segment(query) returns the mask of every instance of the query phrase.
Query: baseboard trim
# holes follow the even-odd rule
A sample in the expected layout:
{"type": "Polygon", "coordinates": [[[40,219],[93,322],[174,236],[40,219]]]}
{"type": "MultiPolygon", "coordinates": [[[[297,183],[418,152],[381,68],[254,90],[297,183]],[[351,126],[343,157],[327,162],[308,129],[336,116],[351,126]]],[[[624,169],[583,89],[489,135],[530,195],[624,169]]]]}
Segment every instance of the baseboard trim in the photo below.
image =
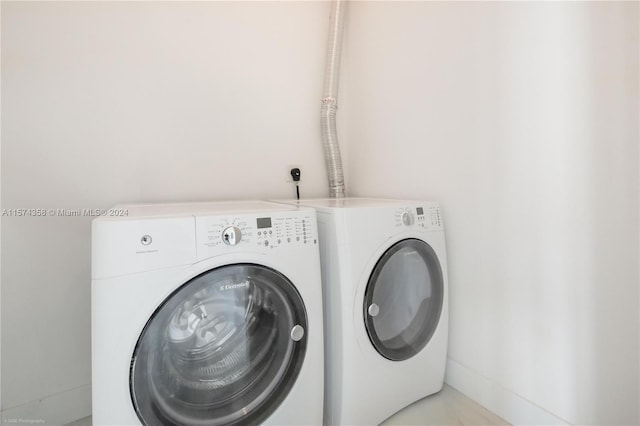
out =
{"type": "Polygon", "coordinates": [[[84,385],[79,387],[53,395],[52,395],[17,406],[2,410],[1,415],[3,426],[18,425],[52,425],[60,426],[91,415],[91,385],[84,385]]]}
{"type": "Polygon", "coordinates": [[[448,357],[445,378],[445,382],[449,385],[507,421],[514,425],[570,425],[567,422],[557,417],[538,406],[494,382],[488,378],[448,357]]]}

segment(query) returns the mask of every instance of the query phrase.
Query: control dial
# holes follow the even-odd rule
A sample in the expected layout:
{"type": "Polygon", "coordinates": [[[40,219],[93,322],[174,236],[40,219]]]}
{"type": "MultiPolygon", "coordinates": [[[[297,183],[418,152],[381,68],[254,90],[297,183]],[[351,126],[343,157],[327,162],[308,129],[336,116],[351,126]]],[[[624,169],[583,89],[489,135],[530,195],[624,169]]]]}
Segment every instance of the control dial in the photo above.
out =
{"type": "Polygon", "coordinates": [[[413,225],[415,221],[414,217],[411,213],[407,212],[404,212],[401,217],[402,223],[407,226],[413,225]]]}
{"type": "Polygon", "coordinates": [[[225,244],[230,246],[234,246],[239,243],[242,237],[242,232],[238,227],[234,226],[229,226],[223,230],[222,234],[222,238],[225,244]]]}

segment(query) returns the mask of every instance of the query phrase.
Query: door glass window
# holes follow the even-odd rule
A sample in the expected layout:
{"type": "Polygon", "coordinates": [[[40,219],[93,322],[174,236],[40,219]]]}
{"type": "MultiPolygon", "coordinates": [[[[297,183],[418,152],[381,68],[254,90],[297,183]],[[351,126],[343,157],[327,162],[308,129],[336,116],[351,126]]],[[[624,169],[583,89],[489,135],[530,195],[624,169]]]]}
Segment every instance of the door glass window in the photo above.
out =
{"type": "Polygon", "coordinates": [[[367,332],[372,343],[379,353],[390,360],[399,361],[408,359],[424,348],[431,338],[438,324],[442,312],[444,291],[442,270],[436,254],[430,246],[421,240],[407,239],[397,243],[387,250],[377,263],[370,277],[365,294],[364,315],[367,332]]]}
{"type": "Polygon", "coordinates": [[[242,425],[260,423],[270,415],[286,397],[297,377],[304,359],[307,337],[307,319],[302,299],[291,282],[278,272],[262,266],[250,264],[235,264],[209,271],[189,281],[167,298],[148,321],[137,343],[132,360],[130,376],[131,397],[138,416],[144,425],[242,425]]]}

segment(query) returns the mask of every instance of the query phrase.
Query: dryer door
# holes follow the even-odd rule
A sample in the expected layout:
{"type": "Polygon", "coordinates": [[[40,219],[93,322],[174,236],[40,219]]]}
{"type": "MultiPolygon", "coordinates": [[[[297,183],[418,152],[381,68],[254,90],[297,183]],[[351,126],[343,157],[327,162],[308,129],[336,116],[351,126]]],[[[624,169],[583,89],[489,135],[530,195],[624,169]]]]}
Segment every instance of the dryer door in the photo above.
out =
{"type": "Polygon", "coordinates": [[[284,400],[300,372],[306,349],[307,318],[303,301],[292,283],[280,273],[263,266],[251,264],[234,264],[211,270],[189,281],[168,297],[154,313],[145,326],[134,350],[130,372],[130,388],[133,405],[143,425],[217,425],[256,424],[265,420],[284,400]]]}
{"type": "Polygon", "coordinates": [[[364,298],[364,319],[367,332],[371,342],[381,355],[393,361],[400,361],[408,359],[424,348],[435,332],[442,312],[444,293],[443,275],[439,260],[434,250],[426,242],[416,239],[406,239],[395,244],[384,253],[375,266],[368,282],[364,298]]]}

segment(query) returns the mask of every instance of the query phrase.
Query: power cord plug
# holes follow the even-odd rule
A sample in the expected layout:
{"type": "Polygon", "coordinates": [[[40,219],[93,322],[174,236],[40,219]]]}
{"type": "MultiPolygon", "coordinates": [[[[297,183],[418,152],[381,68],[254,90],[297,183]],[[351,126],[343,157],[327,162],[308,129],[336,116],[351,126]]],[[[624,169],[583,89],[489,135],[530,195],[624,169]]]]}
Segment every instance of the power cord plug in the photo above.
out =
{"type": "Polygon", "coordinates": [[[301,172],[299,168],[292,168],[290,171],[292,178],[296,185],[296,196],[299,201],[300,198],[299,184],[301,177],[301,172]]]}

